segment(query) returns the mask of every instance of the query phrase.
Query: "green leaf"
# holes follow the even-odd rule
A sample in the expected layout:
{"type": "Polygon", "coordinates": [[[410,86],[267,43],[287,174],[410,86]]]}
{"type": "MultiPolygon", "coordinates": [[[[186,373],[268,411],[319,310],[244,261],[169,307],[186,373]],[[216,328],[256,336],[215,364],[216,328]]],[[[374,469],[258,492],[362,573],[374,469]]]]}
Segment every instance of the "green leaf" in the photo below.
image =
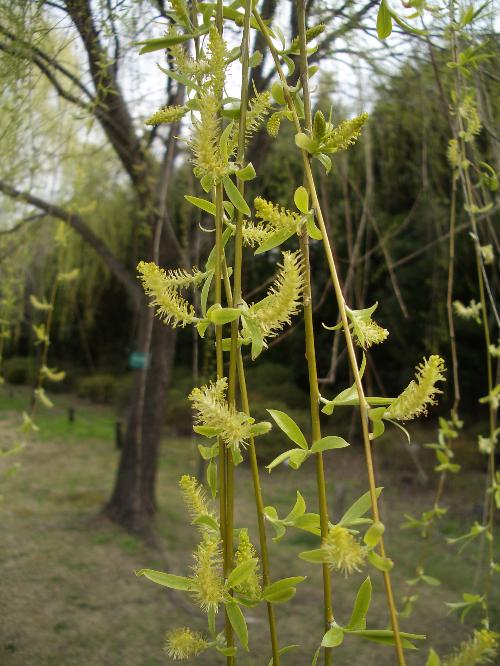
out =
{"type": "Polygon", "coordinates": [[[326,632],[322,639],[321,646],[328,648],[338,647],[343,641],[344,637],[344,632],[342,628],[338,626],[334,626],[326,632]]]}
{"type": "Polygon", "coordinates": [[[212,498],[215,498],[217,493],[217,465],[213,459],[208,464],[206,473],[207,481],[209,487],[211,492],[212,498]]]}
{"type": "Polygon", "coordinates": [[[212,516],[206,515],[200,515],[193,520],[193,524],[199,526],[204,526],[209,528],[217,532],[220,530],[219,525],[217,521],[212,516]]]}
{"type": "Polygon", "coordinates": [[[286,101],[282,85],[278,82],[274,82],[271,88],[271,93],[276,102],[281,105],[285,105],[286,101]]]}
{"type": "Polygon", "coordinates": [[[293,524],[297,529],[301,529],[317,535],[319,536],[321,534],[320,523],[320,519],[319,514],[315,513],[308,513],[293,520],[293,524]]]}
{"type": "Polygon", "coordinates": [[[228,585],[230,588],[234,588],[242,583],[248,579],[248,578],[256,568],[258,561],[255,557],[254,559],[247,560],[236,566],[230,574],[227,580],[228,585]]]}
{"type": "Polygon", "coordinates": [[[266,466],[269,472],[290,457],[291,453],[297,449],[293,449],[286,451],[281,454],[274,459],[270,464],[266,466]]]}
{"type": "Polygon", "coordinates": [[[268,421],[264,421],[251,425],[250,432],[253,437],[266,434],[270,431],[272,427],[271,423],[267,422],[268,421]]]}
{"type": "MultiPolygon", "coordinates": [[[[345,632],[353,635],[362,637],[363,638],[374,642],[392,645],[395,643],[393,630],[364,630],[348,631],[346,628],[345,632]]],[[[423,635],[412,634],[404,632],[400,632],[401,642],[404,649],[417,649],[409,640],[423,640],[427,637],[423,635]]]]}
{"type": "Polygon", "coordinates": [[[216,648],[218,652],[225,656],[232,656],[236,655],[237,651],[237,647],[220,647],[216,645],[216,648]]]}
{"type": "Polygon", "coordinates": [[[321,644],[317,649],[313,657],[313,659],[311,663],[311,666],[316,666],[317,664],[317,663],[321,649],[321,644]]]}
{"type": "Polygon", "coordinates": [[[363,540],[368,546],[372,548],[376,546],[379,542],[385,530],[383,523],[379,521],[373,523],[369,528],[365,534],[363,540]]]}
{"type": "Polygon", "coordinates": [[[253,361],[259,356],[262,351],[264,346],[264,342],[263,338],[262,331],[258,323],[253,317],[247,316],[243,314],[246,329],[251,339],[251,357],[253,361]]]}
{"type": "Polygon", "coordinates": [[[194,432],[208,438],[212,438],[219,434],[221,428],[217,427],[200,425],[194,425],[193,428],[194,432]]]}
{"type": "Polygon", "coordinates": [[[137,576],[144,576],[150,580],[160,585],[173,589],[188,591],[192,589],[192,582],[189,578],[153,570],[147,569],[141,569],[135,572],[137,576]]]}
{"type": "Polygon", "coordinates": [[[252,163],[250,162],[243,168],[235,172],[237,177],[240,181],[248,181],[252,180],[256,177],[256,173],[252,163]]]}
{"type": "Polygon", "coordinates": [[[306,510],[306,504],[304,499],[300,492],[297,489],[296,494],[297,497],[295,505],[283,521],[287,522],[291,522],[304,514],[306,510]]]}
{"type": "Polygon", "coordinates": [[[441,666],[441,661],[439,657],[436,652],[432,649],[431,649],[427,660],[425,666],[441,666]]]}
{"type": "Polygon", "coordinates": [[[217,304],[208,310],[207,315],[209,321],[216,325],[223,325],[231,322],[237,320],[241,313],[241,310],[238,308],[223,308],[217,304]]]}
{"type": "Polygon", "coordinates": [[[216,206],[211,202],[205,199],[188,195],[185,195],[185,199],[197,207],[214,216],[216,215],[216,206]]]}
{"type": "MultiPolygon", "coordinates": [[[[339,522],[340,525],[346,526],[358,524],[362,517],[371,507],[371,501],[370,492],[366,492],[357,500],[350,507],[344,514],[339,522]]],[[[376,496],[378,498],[383,489],[381,486],[376,489],[376,496]]],[[[365,522],[363,519],[361,522],[365,522]]]]}
{"type": "Polygon", "coordinates": [[[209,631],[211,636],[215,638],[216,634],[216,611],[214,607],[212,605],[208,611],[208,625],[209,631]]]}
{"type": "Polygon", "coordinates": [[[235,602],[228,602],[225,606],[228,617],[233,628],[242,646],[248,651],[248,631],[245,619],[241,610],[235,602]]]}
{"type": "MultiPolygon", "coordinates": [[[[205,265],[205,271],[213,271],[215,267],[216,257],[215,246],[211,251],[205,265]]],[[[222,248],[224,248],[233,233],[232,229],[228,227],[224,231],[222,237],[222,248]]]]}
{"type": "Polygon", "coordinates": [[[369,551],[367,557],[371,564],[377,569],[384,572],[388,572],[392,570],[394,563],[390,558],[381,556],[373,550],[369,551]]]}
{"type": "Polygon", "coordinates": [[[309,194],[305,187],[301,186],[295,190],[294,197],[294,203],[298,210],[304,214],[307,214],[309,210],[309,194]]]}
{"type": "Polygon", "coordinates": [[[304,551],[299,554],[299,558],[308,562],[317,564],[318,563],[324,563],[324,554],[322,549],[313,549],[315,550],[304,551]]]}
{"type": "Polygon", "coordinates": [[[439,586],[442,584],[441,583],[437,578],[422,574],[420,577],[421,580],[430,586],[439,586]]]}
{"type": "Polygon", "coordinates": [[[337,436],[326,436],[314,443],[310,449],[311,453],[317,453],[328,450],[344,448],[350,445],[346,440],[341,437],[337,436]]]}
{"type": "Polygon", "coordinates": [[[313,215],[307,215],[306,221],[306,225],[307,231],[310,237],[315,240],[322,240],[323,236],[321,230],[316,226],[313,215]]]}
{"type": "Polygon", "coordinates": [[[313,156],[321,163],[325,169],[326,174],[330,173],[332,167],[332,163],[331,158],[327,155],[323,153],[318,153],[313,156]]]}
{"type": "MultiPolygon", "coordinates": [[[[206,313],[209,293],[214,274],[214,272],[210,271],[207,276],[204,282],[201,295],[201,306],[204,317],[206,313]]],[[[208,327],[208,321],[207,324],[208,327]]]]}
{"type": "Polygon", "coordinates": [[[253,54],[250,56],[249,61],[249,67],[253,68],[258,66],[262,60],[263,59],[263,55],[259,50],[255,50],[253,54]]]}
{"type": "Polygon", "coordinates": [[[370,440],[374,440],[383,434],[385,430],[385,425],[383,419],[383,417],[387,409],[385,406],[384,407],[372,408],[368,411],[369,418],[372,422],[373,426],[373,431],[369,435],[370,440]]]}
{"type": "Polygon", "coordinates": [[[133,43],[134,46],[142,46],[142,47],[139,53],[142,54],[166,49],[170,46],[182,43],[198,37],[207,31],[200,31],[202,32],[192,33],[176,34],[133,43]]]}
{"type": "Polygon", "coordinates": [[[267,600],[271,597],[275,595],[284,591],[289,590],[295,587],[307,578],[303,576],[296,576],[292,577],[281,579],[265,587],[262,593],[263,598],[267,600]]]}
{"type": "Polygon", "coordinates": [[[387,5],[386,0],[382,0],[380,6],[379,11],[377,17],[377,25],[376,23],[378,37],[380,40],[384,40],[391,34],[392,30],[392,16],[390,11],[387,5]]]}
{"type": "Polygon", "coordinates": [[[307,450],[308,447],[306,439],[300,428],[294,420],[284,412],[277,410],[269,409],[268,412],[281,430],[296,444],[303,449],[307,450]]]}
{"type": "Polygon", "coordinates": [[[372,591],[372,586],[370,577],[367,577],[358,590],[351,617],[346,629],[353,630],[358,630],[365,629],[366,625],[366,616],[371,603],[372,591]]]}
{"type": "Polygon", "coordinates": [[[293,587],[273,593],[268,593],[266,597],[266,601],[277,604],[278,603],[284,603],[290,600],[295,594],[297,590],[293,587]]]}
{"type": "Polygon", "coordinates": [[[228,142],[234,126],[234,121],[230,121],[224,129],[220,136],[219,143],[219,147],[221,158],[224,162],[227,162],[229,158],[228,150],[229,148],[228,142]]]}
{"type": "Polygon", "coordinates": [[[296,232],[292,229],[291,231],[287,229],[281,229],[270,236],[255,250],[254,254],[257,255],[270,250],[280,245],[290,238],[296,232]]]}
{"type": "Polygon", "coordinates": [[[305,451],[302,449],[294,449],[290,454],[289,458],[291,467],[296,470],[300,468],[304,461],[309,457],[310,453],[309,451],[305,451]]]}
{"type": "Polygon", "coordinates": [[[250,209],[238,189],[229,176],[223,176],[223,183],[225,191],[229,199],[234,206],[238,210],[243,214],[247,216],[251,215],[250,209]]]}
{"type": "Polygon", "coordinates": [[[309,137],[304,133],[297,133],[295,136],[295,143],[300,149],[304,150],[309,153],[315,153],[315,144],[314,140],[309,137]]]}
{"type": "MultiPolygon", "coordinates": [[[[177,81],[183,84],[187,87],[198,91],[199,87],[194,83],[192,79],[182,74],[178,71],[163,67],[157,62],[157,66],[167,77],[177,81]]],[[[185,106],[191,109],[195,106],[195,100],[189,100],[185,106]]]]}
{"type": "MultiPolygon", "coordinates": [[[[279,649],[278,654],[280,656],[287,653],[292,650],[298,647],[301,647],[298,645],[289,645],[279,649]]],[[[267,665],[269,666],[273,666],[274,662],[272,657],[267,665]]]]}

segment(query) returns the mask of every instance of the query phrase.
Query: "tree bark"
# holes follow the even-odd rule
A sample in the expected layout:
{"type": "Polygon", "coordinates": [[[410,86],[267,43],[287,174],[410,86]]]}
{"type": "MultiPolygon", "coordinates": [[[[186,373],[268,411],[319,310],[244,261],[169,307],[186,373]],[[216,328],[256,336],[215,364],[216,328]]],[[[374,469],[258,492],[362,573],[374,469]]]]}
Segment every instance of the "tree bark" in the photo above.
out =
{"type": "MultiPolygon", "coordinates": [[[[129,415],[118,470],[112,495],[104,510],[106,516],[131,531],[144,534],[149,532],[157,508],[156,497],[156,480],[162,429],[164,425],[167,393],[171,380],[176,342],[176,331],[155,318],[153,326],[150,365],[147,373],[146,396],[143,413],[142,436],[139,450],[136,436],[138,411],[136,407],[139,389],[141,371],[136,370],[130,401],[129,415]]],[[[139,349],[144,332],[148,306],[144,305],[140,312],[139,349]]]]}

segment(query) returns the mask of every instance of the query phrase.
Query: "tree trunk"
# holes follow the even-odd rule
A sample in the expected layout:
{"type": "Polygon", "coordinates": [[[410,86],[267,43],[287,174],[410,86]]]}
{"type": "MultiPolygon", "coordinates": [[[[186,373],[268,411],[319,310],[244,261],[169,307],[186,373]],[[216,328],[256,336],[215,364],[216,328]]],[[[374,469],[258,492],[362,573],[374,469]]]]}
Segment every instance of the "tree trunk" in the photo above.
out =
{"type": "MultiPolygon", "coordinates": [[[[155,318],[153,328],[150,363],[147,372],[146,389],[140,450],[137,444],[138,397],[141,371],[137,369],[130,399],[129,417],[118,470],[112,495],[104,510],[105,515],[130,531],[144,533],[149,532],[156,510],[156,479],[162,428],[165,420],[166,397],[171,379],[176,341],[176,331],[155,318]]],[[[143,306],[140,313],[140,328],[138,334],[138,349],[143,338],[148,306],[143,306]]]]}

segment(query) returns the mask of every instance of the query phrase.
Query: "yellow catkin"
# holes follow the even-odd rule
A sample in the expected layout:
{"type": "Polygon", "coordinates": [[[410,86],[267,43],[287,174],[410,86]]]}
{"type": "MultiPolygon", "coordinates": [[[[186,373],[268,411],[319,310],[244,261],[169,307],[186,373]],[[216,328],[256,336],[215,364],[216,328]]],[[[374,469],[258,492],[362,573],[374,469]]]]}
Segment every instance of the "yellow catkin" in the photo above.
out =
{"type": "Polygon", "coordinates": [[[475,631],[471,639],[462,643],[457,652],[443,661],[441,666],[477,666],[496,663],[495,659],[498,655],[499,650],[498,639],[498,635],[488,630],[484,629],[479,631],[475,631]]]}
{"type": "Polygon", "coordinates": [[[431,355],[428,360],[424,359],[422,363],[416,368],[416,376],[407,387],[394,401],[385,412],[384,416],[387,418],[404,421],[412,419],[422,414],[427,414],[427,406],[435,404],[435,395],[443,392],[436,387],[436,382],[445,380],[444,374],[445,368],[443,359],[437,355],[431,355]]]}
{"type": "Polygon", "coordinates": [[[280,266],[280,270],[265,299],[250,307],[250,313],[259,324],[264,338],[276,336],[285,324],[290,324],[292,316],[298,313],[304,284],[303,268],[300,252],[283,252],[283,262],[280,266]]]}
{"type": "Polygon", "coordinates": [[[185,115],[186,111],[185,107],[176,105],[178,106],[170,106],[164,107],[156,112],[147,120],[146,120],[145,124],[155,126],[161,124],[171,123],[175,122],[179,120],[185,115]]]}
{"type": "Polygon", "coordinates": [[[346,577],[356,571],[360,571],[365,561],[367,549],[362,545],[349,530],[340,525],[335,525],[330,527],[328,534],[322,543],[321,549],[323,553],[324,561],[333,569],[343,573],[346,577]]]}
{"type": "Polygon", "coordinates": [[[235,449],[246,444],[251,435],[251,420],[249,416],[242,412],[237,411],[226,402],[227,378],[221,378],[214,383],[198,388],[193,389],[189,397],[196,414],[195,419],[197,424],[214,428],[226,445],[235,449]]]}
{"type": "Polygon", "coordinates": [[[193,585],[192,594],[195,601],[204,612],[214,611],[217,612],[219,604],[223,601],[225,589],[222,568],[222,564],[221,543],[219,538],[208,533],[204,533],[203,537],[194,554],[195,563],[193,566],[193,574],[191,578],[193,585]]]}
{"type": "Polygon", "coordinates": [[[322,143],[322,151],[329,153],[333,153],[347,149],[356,142],[360,135],[364,124],[368,118],[368,114],[364,113],[357,117],[343,121],[337,126],[327,130],[322,143]]]}
{"type": "Polygon", "coordinates": [[[206,493],[204,487],[199,483],[195,477],[187,475],[183,475],[179,482],[183,497],[184,502],[192,519],[194,520],[200,516],[207,515],[212,517],[212,513],[209,508],[206,493]]]}
{"type": "Polygon", "coordinates": [[[140,262],[137,267],[139,274],[145,293],[151,297],[151,306],[156,307],[158,316],[163,319],[165,323],[170,324],[174,327],[179,326],[183,327],[188,324],[192,324],[198,321],[193,306],[179,294],[176,290],[180,285],[176,281],[176,274],[169,275],[162,269],[152,262],[140,262]]]}
{"type": "Polygon", "coordinates": [[[356,343],[364,349],[367,349],[374,344],[381,344],[388,336],[390,332],[386,329],[381,327],[372,318],[355,317],[351,317],[352,321],[352,330],[356,343]]]}
{"type": "MultiPolygon", "coordinates": [[[[249,538],[248,530],[244,528],[239,530],[239,539],[238,548],[234,557],[234,566],[238,565],[258,557],[255,549],[249,538]]],[[[240,585],[235,588],[235,591],[251,599],[259,599],[262,591],[261,580],[261,576],[257,566],[247,579],[240,585]]]]}
{"type": "Polygon", "coordinates": [[[207,649],[209,645],[207,641],[200,633],[193,631],[185,626],[184,628],[178,628],[167,633],[165,641],[165,651],[172,660],[185,660],[197,656],[207,649]]]}

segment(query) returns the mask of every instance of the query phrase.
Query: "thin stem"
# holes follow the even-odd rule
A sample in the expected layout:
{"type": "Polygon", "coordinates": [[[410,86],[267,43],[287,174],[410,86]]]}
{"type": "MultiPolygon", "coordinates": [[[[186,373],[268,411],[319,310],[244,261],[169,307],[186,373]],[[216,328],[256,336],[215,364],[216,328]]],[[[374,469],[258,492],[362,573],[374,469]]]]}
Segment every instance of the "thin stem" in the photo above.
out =
{"type": "Polygon", "coordinates": [[[455,257],[455,240],[456,206],[457,180],[453,174],[452,181],[452,188],[449,231],[450,235],[449,242],[449,256],[448,271],[447,294],[447,313],[450,341],[452,364],[454,398],[452,410],[456,415],[460,400],[460,392],[458,368],[458,360],[452,304],[453,300],[454,273],[455,257]]]}
{"type": "MultiPolygon", "coordinates": [[[[271,584],[269,559],[265,526],[264,504],[262,495],[256,450],[253,436],[251,437],[248,449],[256,504],[262,567],[262,575],[264,586],[271,584]]],[[[242,409],[247,415],[251,416],[250,411],[243,359],[240,348],[238,349],[237,362],[237,367],[242,409]]],[[[267,608],[273,658],[273,665],[279,666],[280,659],[274,608],[272,603],[266,602],[267,608]]],[[[223,275],[226,295],[226,299],[231,303],[234,301],[226,263],[223,263],[223,275]]]]}
{"type": "MultiPolygon", "coordinates": [[[[315,347],[311,288],[308,238],[306,233],[302,233],[300,237],[300,244],[304,265],[305,284],[303,300],[306,352],[306,357],[308,369],[310,400],[311,434],[313,443],[321,438],[321,432],[319,406],[319,393],[315,347]]],[[[329,527],[329,521],[323,458],[322,452],[315,454],[316,464],[316,476],[320,521],[321,537],[322,541],[327,538],[329,527]]],[[[334,619],[332,604],[331,573],[327,563],[323,563],[322,567],[323,579],[323,592],[325,632],[330,628],[334,619]]],[[[325,665],[330,666],[332,663],[332,648],[325,648],[325,665]]]]}
{"type": "MultiPolygon", "coordinates": [[[[332,282],[334,289],[345,336],[348,356],[358,395],[360,415],[369,486],[373,521],[380,521],[376,489],[375,477],[368,426],[368,405],[365,397],[348,321],[346,307],[333,255],[316,189],[311,167],[307,153],[302,150],[303,165],[314,209],[322,235],[323,243],[332,282]]],[[[254,15],[270,51],[283,86],[283,91],[297,132],[301,132],[301,127],[292,98],[289,91],[286,78],[280,63],[279,55],[274,46],[270,37],[269,32],[258,12],[254,9],[254,15]]],[[[394,633],[395,647],[399,666],[405,666],[405,661],[390,576],[389,572],[383,572],[384,581],[392,628],[394,633]]],[[[380,555],[386,557],[383,539],[379,541],[380,555]]]]}
{"type": "MultiPolygon", "coordinates": [[[[302,230],[300,237],[300,246],[304,264],[303,268],[305,279],[303,298],[306,356],[308,370],[310,401],[311,435],[313,443],[321,439],[321,431],[319,405],[320,401],[315,346],[312,299],[308,236],[306,230],[302,230]]],[[[299,0],[297,6],[300,52],[300,70],[303,90],[306,128],[312,132],[312,117],[307,70],[306,42],[305,33],[305,5],[304,0],[299,0]]],[[[325,540],[328,536],[329,522],[323,455],[320,451],[316,456],[316,474],[321,534],[321,539],[325,540]]],[[[330,568],[327,563],[322,563],[325,632],[329,630],[334,619],[332,603],[332,589],[330,568]]],[[[331,666],[333,657],[332,647],[324,649],[325,666],[331,666]]]]}
{"type": "MultiPolygon", "coordinates": [[[[491,341],[489,327],[485,284],[486,278],[481,254],[481,250],[476,217],[474,210],[475,200],[469,170],[459,162],[459,175],[461,180],[467,211],[473,234],[478,284],[482,318],[484,340],[486,351],[486,363],[488,392],[490,396],[493,389],[493,365],[489,350],[491,341]]],[[[489,612],[488,599],[490,591],[493,571],[494,555],[494,511],[495,507],[492,492],[490,496],[486,495],[484,518],[487,524],[489,570],[487,577],[485,596],[485,603],[486,621],[489,622],[489,612]]],[[[496,409],[490,400],[489,405],[489,431],[491,446],[488,465],[486,491],[493,487],[496,481],[495,458],[495,448],[493,444],[495,438],[496,420],[496,409]]],[[[463,138],[465,134],[462,116],[457,112],[456,117],[456,124],[452,125],[454,137],[458,142],[461,155],[466,156],[466,143],[463,138]]],[[[454,26],[454,1],[450,0],[450,43],[453,61],[458,63],[458,46],[456,30],[454,26]]],[[[459,68],[455,69],[455,91],[457,103],[460,103],[462,88],[462,82],[459,68]]]]}
{"type": "MultiPolygon", "coordinates": [[[[218,472],[220,524],[223,547],[223,561],[224,576],[226,579],[229,572],[228,549],[228,540],[232,541],[232,530],[230,536],[227,521],[227,450],[223,441],[218,437],[219,453],[219,467],[218,472]]],[[[222,296],[222,270],[223,260],[222,237],[223,209],[223,184],[217,184],[215,190],[216,214],[215,218],[216,232],[216,258],[214,275],[215,283],[215,304],[221,304],[222,296]]],[[[221,379],[224,375],[222,341],[222,326],[218,325],[215,329],[216,351],[216,368],[217,378],[221,379]]],[[[225,629],[227,647],[233,646],[233,631],[226,612],[225,617],[225,629]]],[[[233,664],[232,657],[227,657],[228,666],[233,664]]]]}
{"type": "MultiPolygon", "coordinates": [[[[259,470],[254,439],[252,436],[248,449],[256,506],[262,569],[262,577],[264,586],[271,584],[269,559],[265,523],[264,505],[260,481],[259,470]]],[[[266,602],[271,642],[273,661],[273,665],[280,666],[280,661],[279,648],[274,607],[272,603],[266,602]]],[[[242,406],[243,411],[250,416],[250,412],[247,388],[242,356],[240,350],[238,350],[238,374],[242,406]]]]}

